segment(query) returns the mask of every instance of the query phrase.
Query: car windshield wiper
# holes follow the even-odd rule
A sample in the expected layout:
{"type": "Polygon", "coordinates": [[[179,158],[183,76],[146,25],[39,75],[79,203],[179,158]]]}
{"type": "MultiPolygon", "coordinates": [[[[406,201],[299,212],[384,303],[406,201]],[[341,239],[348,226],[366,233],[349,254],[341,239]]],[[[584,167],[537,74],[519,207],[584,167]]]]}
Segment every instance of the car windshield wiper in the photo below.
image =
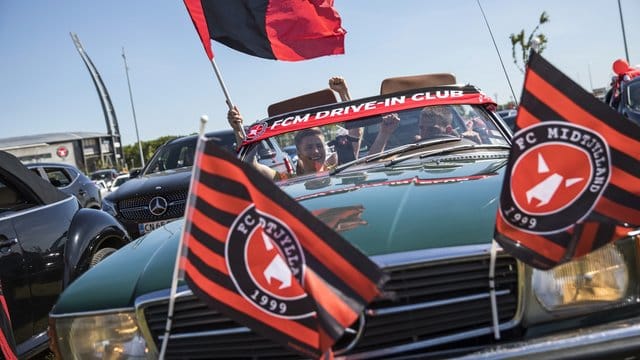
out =
{"type": "Polygon", "coordinates": [[[455,137],[447,138],[432,139],[414,143],[407,144],[374,154],[371,154],[344,164],[338,166],[329,174],[334,175],[349,167],[360,164],[375,161],[379,159],[391,156],[413,150],[420,148],[452,142],[457,142],[462,139],[455,137]]]}
{"type": "MultiPolygon", "coordinates": [[[[509,150],[511,146],[502,144],[487,144],[481,145],[465,144],[442,149],[430,150],[424,151],[418,156],[422,159],[427,157],[446,154],[454,152],[470,150],[509,150]]],[[[396,158],[386,163],[385,162],[385,166],[391,166],[395,164],[399,163],[405,160],[415,157],[415,153],[414,155],[404,156],[396,158]]]]}

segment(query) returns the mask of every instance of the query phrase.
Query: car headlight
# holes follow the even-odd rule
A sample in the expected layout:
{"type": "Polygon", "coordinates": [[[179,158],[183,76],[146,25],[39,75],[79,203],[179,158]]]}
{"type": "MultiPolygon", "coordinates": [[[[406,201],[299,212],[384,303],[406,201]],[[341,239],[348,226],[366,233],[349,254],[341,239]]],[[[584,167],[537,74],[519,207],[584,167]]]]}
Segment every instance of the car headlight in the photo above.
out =
{"type": "Polygon", "coordinates": [[[114,203],[110,201],[105,198],[103,198],[102,201],[102,210],[110,214],[115,217],[117,214],[116,210],[115,205],[114,203]]]}
{"type": "Polygon", "coordinates": [[[532,284],[535,296],[542,306],[548,310],[557,310],[569,308],[580,305],[610,303],[620,301],[626,294],[629,281],[629,276],[627,266],[622,255],[614,245],[608,245],[579,259],[556,267],[548,271],[534,270],[532,284]]]}
{"type": "Polygon", "coordinates": [[[110,359],[114,360],[121,359],[152,359],[150,352],[142,335],[133,312],[62,318],[55,318],[53,321],[56,352],[64,359],[110,359]]]}

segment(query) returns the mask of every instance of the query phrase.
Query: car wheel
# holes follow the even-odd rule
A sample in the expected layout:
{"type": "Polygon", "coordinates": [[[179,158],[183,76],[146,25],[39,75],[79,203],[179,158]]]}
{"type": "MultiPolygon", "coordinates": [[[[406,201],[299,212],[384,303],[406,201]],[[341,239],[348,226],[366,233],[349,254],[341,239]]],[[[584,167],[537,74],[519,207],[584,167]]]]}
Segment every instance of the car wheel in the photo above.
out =
{"type": "Polygon", "coordinates": [[[91,268],[93,267],[101,261],[116,251],[118,249],[112,248],[102,248],[95,253],[91,259],[91,261],[89,267],[91,268]]]}

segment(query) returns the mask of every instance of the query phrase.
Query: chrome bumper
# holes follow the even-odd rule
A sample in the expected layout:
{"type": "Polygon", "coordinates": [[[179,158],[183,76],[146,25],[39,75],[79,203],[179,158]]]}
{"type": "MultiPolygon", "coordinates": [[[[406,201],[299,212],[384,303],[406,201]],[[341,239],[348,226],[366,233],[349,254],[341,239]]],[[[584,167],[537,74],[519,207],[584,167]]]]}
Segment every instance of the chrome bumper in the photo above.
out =
{"type": "Polygon", "coordinates": [[[635,353],[640,359],[640,316],[633,318],[601,325],[564,332],[531,340],[498,345],[457,359],[507,359],[529,357],[535,357],[535,359],[592,358],[601,358],[606,355],[627,354],[633,359],[635,353]]]}

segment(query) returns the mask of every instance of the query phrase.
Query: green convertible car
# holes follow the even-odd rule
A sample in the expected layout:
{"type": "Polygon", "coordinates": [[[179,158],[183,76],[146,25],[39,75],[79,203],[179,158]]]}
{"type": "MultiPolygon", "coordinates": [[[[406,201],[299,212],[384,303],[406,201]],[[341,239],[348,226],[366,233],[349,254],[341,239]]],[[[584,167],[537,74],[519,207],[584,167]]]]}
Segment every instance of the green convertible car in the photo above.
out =
{"type": "MultiPolygon", "coordinates": [[[[598,358],[615,355],[621,358],[640,353],[640,325],[639,238],[633,235],[578,260],[547,271],[533,270],[500,249],[491,248],[500,190],[510,147],[511,131],[494,112],[495,102],[472,85],[456,85],[454,78],[424,76],[392,79],[383,83],[381,95],[344,102],[322,101],[316,106],[290,107],[250,126],[238,156],[245,161],[253,160],[256,146],[264,139],[275,140],[281,148],[294,145],[296,133],[309,128],[319,128],[325,143],[310,157],[305,148],[299,146],[297,164],[276,177],[278,186],[379,265],[390,276],[380,297],[374,300],[334,346],[335,357],[351,359],[412,359],[466,357],[473,358],[598,358]],[[324,161],[320,172],[303,172],[304,161],[324,161]],[[493,292],[489,280],[496,279],[493,292]]],[[[50,313],[51,347],[59,359],[157,359],[163,339],[172,277],[183,221],[179,219],[151,232],[104,260],[68,287],[50,313]]],[[[209,307],[194,296],[185,283],[179,283],[166,359],[296,359],[300,357],[209,307]]]]}

